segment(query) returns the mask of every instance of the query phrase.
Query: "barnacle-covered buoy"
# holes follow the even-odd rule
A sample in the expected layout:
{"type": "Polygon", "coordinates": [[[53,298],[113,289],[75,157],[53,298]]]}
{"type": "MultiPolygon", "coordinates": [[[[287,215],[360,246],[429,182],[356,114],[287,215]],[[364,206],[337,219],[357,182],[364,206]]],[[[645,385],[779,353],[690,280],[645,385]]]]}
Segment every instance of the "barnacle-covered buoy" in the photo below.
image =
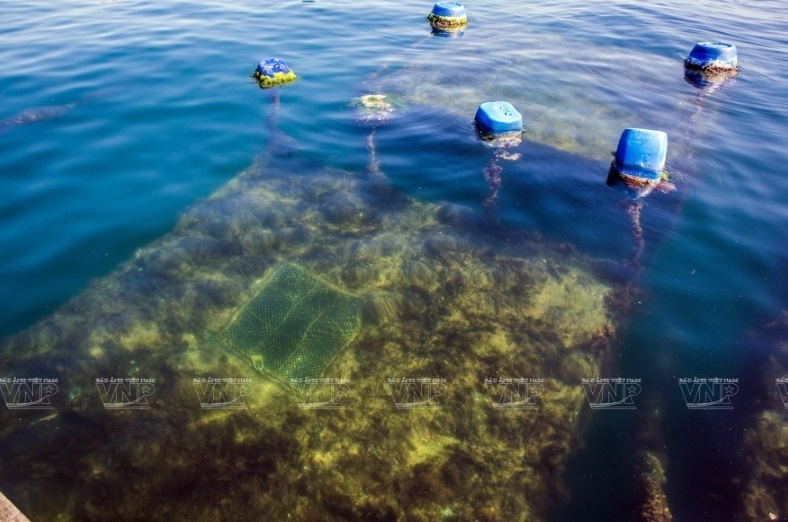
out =
{"type": "Polygon", "coordinates": [[[699,42],[694,47],[685,61],[685,80],[699,89],[710,90],[722,85],[725,80],[735,75],[738,70],[737,52],[736,47],[730,44],[718,42],[699,42]]]}
{"type": "Polygon", "coordinates": [[[684,63],[687,69],[709,71],[734,71],[738,70],[737,50],[735,46],[729,43],[717,42],[698,42],[693,48],[684,63]]]}
{"type": "Polygon", "coordinates": [[[433,5],[435,6],[427,17],[433,27],[444,29],[459,28],[467,25],[467,17],[465,8],[462,4],[455,2],[439,2],[433,5]]]}
{"type": "Polygon", "coordinates": [[[475,117],[475,121],[477,129],[481,137],[486,140],[491,140],[500,145],[506,145],[517,144],[521,141],[523,125],[522,116],[510,103],[503,101],[495,101],[482,103],[477,110],[475,117]]]}
{"type": "Polygon", "coordinates": [[[613,164],[613,168],[622,175],[649,180],[659,180],[665,167],[668,141],[667,134],[661,131],[635,128],[626,128],[620,137],[613,164]]]}
{"type": "Polygon", "coordinates": [[[261,88],[270,88],[296,81],[297,77],[284,60],[276,58],[270,58],[260,62],[252,75],[257,81],[261,88]]]}

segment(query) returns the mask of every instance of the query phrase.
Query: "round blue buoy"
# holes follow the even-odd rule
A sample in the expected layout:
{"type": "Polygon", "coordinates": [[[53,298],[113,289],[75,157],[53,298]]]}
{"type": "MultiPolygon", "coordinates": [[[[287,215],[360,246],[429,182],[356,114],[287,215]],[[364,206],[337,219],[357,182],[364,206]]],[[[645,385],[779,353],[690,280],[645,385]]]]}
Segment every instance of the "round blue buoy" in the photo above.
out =
{"type": "Polygon", "coordinates": [[[462,4],[455,2],[437,2],[432,9],[432,14],[443,17],[451,17],[458,18],[466,16],[466,12],[465,8],[462,4]]]}
{"type": "Polygon", "coordinates": [[[635,128],[629,128],[624,130],[620,138],[615,156],[614,165],[615,170],[622,174],[639,178],[654,180],[660,179],[665,165],[668,141],[667,134],[661,131],[635,128]]]}
{"type": "Polygon", "coordinates": [[[698,70],[734,70],[738,68],[737,51],[736,47],[731,44],[719,42],[698,42],[693,48],[685,61],[685,67],[698,70]]]}
{"type": "Polygon", "coordinates": [[[427,18],[433,26],[441,28],[453,28],[463,26],[467,24],[467,17],[465,8],[462,4],[455,2],[437,2],[434,6],[427,18]]]}
{"type": "Polygon", "coordinates": [[[297,77],[284,60],[276,58],[270,58],[259,62],[257,67],[252,76],[257,80],[261,88],[269,88],[295,81],[297,77]]]}
{"type": "Polygon", "coordinates": [[[477,110],[475,117],[475,121],[480,130],[486,135],[491,136],[497,136],[505,134],[518,133],[522,132],[523,124],[521,115],[510,103],[503,101],[496,101],[482,103],[477,110]]]}

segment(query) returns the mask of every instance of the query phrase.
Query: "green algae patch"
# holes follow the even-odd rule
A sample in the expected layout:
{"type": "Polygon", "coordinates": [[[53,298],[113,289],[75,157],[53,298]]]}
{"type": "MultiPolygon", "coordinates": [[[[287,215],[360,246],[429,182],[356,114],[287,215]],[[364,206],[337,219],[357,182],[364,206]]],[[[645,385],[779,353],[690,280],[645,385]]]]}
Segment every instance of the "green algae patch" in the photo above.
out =
{"type": "Polygon", "coordinates": [[[360,325],[359,315],[360,299],[326,282],[295,264],[285,263],[274,270],[259,293],[243,306],[231,323],[220,335],[220,339],[233,350],[246,356],[256,370],[269,372],[286,381],[293,378],[319,377],[328,363],[358,332],[360,325]]]}
{"type": "Polygon", "coordinates": [[[257,71],[256,71],[251,75],[257,82],[260,88],[267,89],[291,83],[297,80],[297,76],[293,71],[283,72],[277,72],[273,73],[273,76],[264,75],[257,71]]]}
{"type": "Polygon", "coordinates": [[[0,478],[15,498],[31,499],[24,512],[40,520],[140,519],[150,515],[151,505],[160,519],[377,520],[542,520],[563,494],[562,471],[578,437],[579,412],[585,402],[580,379],[601,375],[603,353],[616,325],[607,305],[617,289],[593,277],[588,260],[524,234],[480,227],[474,211],[412,200],[382,182],[326,169],[279,175],[254,165],[212,196],[185,211],[174,229],[30,329],[0,344],[0,357],[7,375],[57,377],[62,394],[47,413],[0,414],[0,478]],[[120,411],[105,408],[95,379],[114,377],[147,379],[156,387],[144,410],[120,411]],[[502,377],[542,379],[538,408],[526,411],[496,408],[484,379],[502,377]],[[14,470],[30,470],[22,481],[14,470]]]}
{"type": "Polygon", "coordinates": [[[366,94],[354,98],[348,105],[356,111],[356,119],[360,124],[369,125],[377,125],[386,123],[396,112],[400,112],[407,107],[403,97],[397,95],[380,93],[378,94],[366,94]]]}

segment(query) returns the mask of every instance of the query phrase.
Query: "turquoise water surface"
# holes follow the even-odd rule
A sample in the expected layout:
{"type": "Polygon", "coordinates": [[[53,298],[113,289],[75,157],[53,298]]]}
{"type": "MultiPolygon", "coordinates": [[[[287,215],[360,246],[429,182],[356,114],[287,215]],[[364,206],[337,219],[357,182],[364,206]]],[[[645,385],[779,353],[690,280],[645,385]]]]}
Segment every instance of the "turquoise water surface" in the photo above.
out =
{"type": "MultiPolygon", "coordinates": [[[[525,138],[516,161],[503,161],[493,221],[504,228],[556,243],[604,262],[613,281],[635,280],[631,309],[621,310],[622,332],[616,339],[611,375],[643,380],[638,412],[659,410],[667,479],[665,493],[676,520],[734,520],[743,509],[737,492],[747,473],[742,442],[756,409],[783,407],[756,400],[769,351],[755,346],[750,336],[788,307],[788,183],[786,176],[788,129],[788,12],[780,1],[667,1],[654,3],[555,1],[466,3],[470,24],[456,38],[432,33],[425,18],[432,4],[420,2],[280,1],[61,1],[6,1],[0,15],[0,180],[4,188],[0,208],[1,335],[11,337],[45,318],[88,285],[173,228],[180,214],[271,151],[304,163],[359,173],[368,168],[370,127],[360,124],[351,100],[369,91],[396,94],[403,104],[373,135],[377,163],[394,188],[421,202],[458,204],[479,212],[492,189],[483,175],[495,151],[478,140],[472,123],[476,107],[484,101],[509,100],[524,116],[525,138]],[[669,135],[668,167],[675,192],[654,192],[636,204],[605,184],[612,150],[625,127],[660,129],[669,135]],[[741,71],[721,84],[702,90],[684,79],[683,60],[696,41],[723,40],[738,46],[741,71]],[[683,377],[728,377],[740,380],[733,411],[688,411],[677,384],[683,377]],[[300,80],[275,91],[260,90],[249,76],[261,58],[286,58],[300,80]]],[[[569,496],[549,514],[555,520],[627,520],[634,492],[630,465],[636,453],[635,412],[623,411],[592,414],[565,473],[569,496]]]]}

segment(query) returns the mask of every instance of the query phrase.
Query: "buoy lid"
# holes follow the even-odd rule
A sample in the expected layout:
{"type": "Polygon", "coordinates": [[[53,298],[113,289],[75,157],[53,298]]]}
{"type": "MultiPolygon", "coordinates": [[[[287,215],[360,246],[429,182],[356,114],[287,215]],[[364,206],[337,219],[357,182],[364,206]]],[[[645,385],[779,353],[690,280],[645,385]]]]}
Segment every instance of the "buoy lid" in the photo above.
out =
{"type": "Polygon", "coordinates": [[[685,62],[686,67],[704,69],[708,68],[715,69],[734,69],[738,67],[737,52],[735,45],[721,42],[698,42],[693,48],[685,62]]]}
{"type": "Polygon", "coordinates": [[[462,3],[453,2],[437,2],[432,9],[432,14],[442,17],[466,17],[466,12],[465,8],[462,3]]]}
{"type": "Polygon", "coordinates": [[[286,74],[291,72],[291,70],[285,61],[277,58],[270,58],[259,62],[257,68],[257,72],[262,75],[272,78],[278,73],[286,74]]]}
{"type": "Polygon", "coordinates": [[[667,134],[661,131],[636,128],[626,128],[621,135],[615,156],[614,167],[620,173],[631,176],[654,180],[659,180],[665,165],[668,141],[667,134]]]}
{"type": "Polygon", "coordinates": [[[484,133],[495,136],[503,134],[521,132],[523,127],[522,116],[510,103],[503,101],[496,101],[482,103],[477,110],[475,117],[476,123],[484,133]]]}

